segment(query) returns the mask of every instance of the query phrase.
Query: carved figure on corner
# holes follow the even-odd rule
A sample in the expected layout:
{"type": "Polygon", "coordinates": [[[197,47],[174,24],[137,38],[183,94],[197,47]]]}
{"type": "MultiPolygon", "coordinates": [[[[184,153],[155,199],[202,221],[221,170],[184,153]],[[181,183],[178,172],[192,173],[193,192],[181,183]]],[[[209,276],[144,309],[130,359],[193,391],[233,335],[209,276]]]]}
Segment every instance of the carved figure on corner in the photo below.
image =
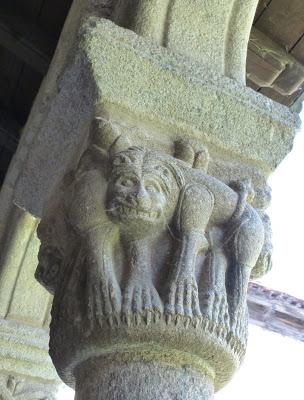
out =
{"type": "MultiPolygon", "coordinates": [[[[237,331],[239,320],[245,317],[246,305],[246,293],[251,272],[260,256],[264,244],[265,234],[264,224],[258,212],[248,203],[253,191],[248,181],[233,182],[230,186],[207,174],[209,155],[207,149],[196,151],[187,143],[177,142],[175,156],[167,155],[146,148],[131,146],[114,126],[102,120],[95,120],[91,136],[91,144],[83,155],[69,185],[63,190],[63,198],[49,212],[42,221],[38,232],[42,242],[39,259],[43,258],[44,248],[50,249],[44,242],[51,239],[42,233],[55,214],[66,226],[54,240],[58,240],[62,262],[56,286],[50,290],[55,291],[54,307],[60,309],[73,297],[74,319],[81,321],[83,313],[89,322],[89,332],[106,320],[111,324],[119,321],[121,314],[127,323],[144,317],[147,323],[165,314],[168,322],[177,316],[185,318],[189,321],[198,320],[202,314],[209,316],[204,305],[200,293],[204,293],[220,304],[228,304],[224,320],[233,332],[237,331]],[[163,293],[155,288],[152,260],[152,243],[160,240],[160,234],[169,230],[174,233],[173,255],[171,261],[171,272],[163,293]],[[219,277],[218,281],[198,281],[196,273],[197,258],[199,253],[212,260],[210,268],[217,269],[214,276],[219,277]],[[123,272],[117,273],[115,257],[119,253],[123,254],[123,272]]],[[[201,268],[206,268],[206,261],[201,268]]]]}

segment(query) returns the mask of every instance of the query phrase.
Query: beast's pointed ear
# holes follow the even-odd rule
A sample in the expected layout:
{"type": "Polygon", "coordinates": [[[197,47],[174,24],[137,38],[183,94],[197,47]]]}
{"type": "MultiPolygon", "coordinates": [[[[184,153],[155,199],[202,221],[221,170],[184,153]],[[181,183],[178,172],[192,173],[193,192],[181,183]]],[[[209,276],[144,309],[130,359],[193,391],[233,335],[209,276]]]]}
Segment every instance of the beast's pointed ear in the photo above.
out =
{"type": "Polygon", "coordinates": [[[237,180],[229,182],[229,186],[240,195],[241,195],[247,203],[252,203],[255,196],[255,192],[254,188],[250,179],[246,178],[237,180]]]}
{"type": "Polygon", "coordinates": [[[195,154],[195,159],[193,164],[193,168],[198,169],[200,169],[206,172],[208,171],[209,162],[210,160],[210,156],[208,150],[205,148],[203,148],[195,154]]]}
{"type": "Polygon", "coordinates": [[[121,136],[117,137],[115,141],[112,145],[109,150],[109,154],[111,158],[112,157],[117,153],[123,151],[127,149],[131,146],[130,140],[129,140],[128,136],[124,135],[119,135],[121,136]]]}
{"type": "Polygon", "coordinates": [[[190,142],[186,140],[180,140],[175,142],[175,152],[174,156],[179,159],[187,163],[192,167],[196,169],[200,169],[207,172],[209,164],[210,158],[207,148],[200,146],[195,143],[190,142]]]}
{"type": "Polygon", "coordinates": [[[110,121],[100,117],[95,117],[92,121],[90,131],[90,140],[92,145],[96,146],[105,151],[108,152],[113,144],[121,134],[120,129],[119,131],[118,125],[110,121]]]}
{"type": "Polygon", "coordinates": [[[109,156],[112,156],[116,153],[125,150],[131,146],[129,139],[126,134],[121,132],[121,127],[116,123],[112,121],[107,120],[100,117],[96,117],[92,122],[91,127],[91,141],[92,145],[97,147],[108,153],[109,156]]]}
{"type": "Polygon", "coordinates": [[[174,157],[187,163],[192,167],[194,162],[195,154],[193,147],[188,141],[184,140],[179,140],[175,142],[175,148],[174,157]]]}

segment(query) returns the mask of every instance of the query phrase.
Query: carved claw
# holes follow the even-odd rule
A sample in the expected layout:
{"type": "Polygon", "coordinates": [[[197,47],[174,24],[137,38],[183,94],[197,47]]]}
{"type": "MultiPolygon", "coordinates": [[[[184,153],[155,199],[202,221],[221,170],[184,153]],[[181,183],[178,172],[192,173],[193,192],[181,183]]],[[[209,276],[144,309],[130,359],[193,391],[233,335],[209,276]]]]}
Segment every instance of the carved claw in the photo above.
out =
{"type": "Polygon", "coordinates": [[[198,294],[198,289],[196,281],[194,277],[185,277],[181,279],[177,279],[171,284],[168,295],[168,299],[165,308],[165,312],[167,316],[167,323],[168,321],[168,316],[172,315],[185,316],[189,317],[191,319],[194,317],[201,317],[198,294]]]}
{"type": "Polygon", "coordinates": [[[246,338],[248,325],[248,310],[246,305],[238,310],[237,311],[231,323],[231,330],[235,335],[239,337],[246,338]]]}
{"type": "Polygon", "coordinates": [[[121,292],[115,278],[108,276],[108,277],[97,275],[92,271],[88,272],[85,292],[87,301],[87,317],[90,327],[89,331],[92,332],[96,325],[96,322],[101,328],[106,319],[110,325],[115,323],[117,321],[117,317],[120,313],[121,309],[121,292]]]}
{"type": "Polygon", "coordinates": [[[229,320],[228,305],[227,301],[226,296],[218,292],[210,291],[204,295],[203,310],[203,314],[207,316],[208,319],[216,323],[226,326],[226,328],[229,328],[229,320]]]}
{"type": "Polygon", "coordinates": [[[124,293],[123,300],[122,313],[126,316],[130,316],[134,315],[137,316],[135,319],[137,323],[141,322],[141,318],[143,317],[146,323],[150,324],[152,320],[153,315],[155,322],[163,312],[163,307],[162,302],[157,291],[152,283],[147,283],[136,281],[131,281],[126,288],[124,293]]]}

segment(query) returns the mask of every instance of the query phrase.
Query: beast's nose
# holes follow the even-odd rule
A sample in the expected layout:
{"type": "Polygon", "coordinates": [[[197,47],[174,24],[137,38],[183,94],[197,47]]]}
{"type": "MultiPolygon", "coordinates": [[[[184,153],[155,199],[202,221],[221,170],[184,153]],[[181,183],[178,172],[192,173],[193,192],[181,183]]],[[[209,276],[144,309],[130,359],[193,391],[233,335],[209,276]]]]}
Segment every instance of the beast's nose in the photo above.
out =
{"type": "Polygon", "coordinates": [[[134,194],[134,200],[136,201],[136,205],[141,209],[147,211],[151,208],[151,202],[150,197],[148,193],[143,185],[138,185],[134,194]]]}

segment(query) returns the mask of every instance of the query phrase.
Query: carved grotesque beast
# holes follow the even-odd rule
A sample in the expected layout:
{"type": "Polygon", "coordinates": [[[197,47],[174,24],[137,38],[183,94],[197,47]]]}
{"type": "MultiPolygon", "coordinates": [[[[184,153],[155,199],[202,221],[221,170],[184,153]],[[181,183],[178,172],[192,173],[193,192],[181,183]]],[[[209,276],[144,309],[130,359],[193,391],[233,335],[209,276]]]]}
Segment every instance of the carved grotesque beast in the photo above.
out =
{"type": "MultiPolygon", "coordinates": [[[[200,298],[197,278],[195,272],[198,254],[202,253],[212,258],[218,280],[209,285],[199,281],[199,286],[205,287],[205,293],[209,294],[217,288],[219,296],[228,300],[229,306],[228,318],[231,329],[235,329],[237,320],[244,314],[247,287],[251,272],[257,261],[264,243],[264,225],[258,213],[246,201],[250,193],[250,184],[242,182],[230,187],[206,173],[207,151],[200,152],[196,158],[196,169],[189,165],[185,154],[178,153],[180,159],[144,148],[132,147],[111,153],[94,144],[82,157],[73,181],[64,192],[65,206],[62,212],[63,218],[75,233],[75,243],[71,246],[66,244],[67,251],[62,262],[62,269],[71,268],[68,281],[57,280],[57,287],[52,289],[55,293],[55,307],[63,307],[69,289],[78,293],[79,307],[90,321],[91,331],[97,324],[102,325],[106,318],[111,324],[122,314],[128,323],[132,315],[144,315],[149,322],[153,315],[184,316],[189,319],[198,318],[206,311],[200,298]],[[161,234],[169,230],[174,236],[174,240],[171,273],[165,295],[157,291],[153,282],[152,243],[160,240],[161,234]],[[114,258],[117,252],[123,253],[123,271],[119,280],[114,258]]],[[[40,259],[45,247],[42,242],[40,259]]],[[[39,231],[48,220],[46,217],[39,231]]],[[[76,319],[81,317],[76,310],[76,319]]]]}

